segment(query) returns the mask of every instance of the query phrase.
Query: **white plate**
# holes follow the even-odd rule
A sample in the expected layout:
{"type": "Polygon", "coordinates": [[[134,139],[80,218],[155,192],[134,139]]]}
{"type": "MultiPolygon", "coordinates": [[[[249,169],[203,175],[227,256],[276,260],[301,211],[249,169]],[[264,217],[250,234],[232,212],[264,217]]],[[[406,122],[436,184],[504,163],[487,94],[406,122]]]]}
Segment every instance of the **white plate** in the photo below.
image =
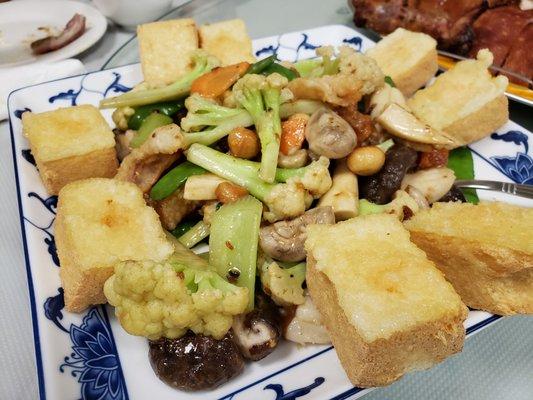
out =
{"type": "MultiPolygon", "coordinates": [[[[55,217],[56,197],[47,195],[28,151],[28,142],[23,138],[20,116],[28,108],[36,113],[77,104],[96,104],[103,98],[127,90],[142,79],[140,64],[126,66],[58,80],[17,90],[11,94],[8,104],[24,246],[28,276],[40,393],[40,397],[56,400],[80,398],[85,399],[234,399],[340,399],[361,397],[367,390],[355,388],[348,381],[331,346],[299,346],[285,341],[268,357],[258,362],[247,364],[244,372],[234,380],[210,392],[192,393],[175,391],[156,378],[149,364],[146,339],[128,335],[118,324],[110,307],[96,307],[82,314],[72,314],[65,311],[59,277],[52,225],[55,217]]],[[[509,122],[495,134],[473,145],[475,178],[533,183],[533,164],[528,145],[533,143],[533,135],[513,122],[509,122]]],[[[371,41],[348,27],[335,25],[261,39],[254,41],[254,48],[259,57],[277,52],[279,58],[293,61],[314,55],[314,47],[330,44],[335,45],[345,44],[364,50],[373,45],[371,41]]],[[[465,324],[469,335],[501,318],[484,312],[471,311],[465,324]]],[[[533,206],[531,201],[502,194],[497,196],[480,192],[480,197],[533,206]]],[[[107,110],[103,113],[109,122],[111,111],[107,110]]]]}
{"type": "Polygon", "coordinates": [[[94,44],[105,34],[107,22],[104,16],[94,8],[86,4],[75,1],[32,1],[20,0],[0,4],[0,67],[11,67],[16,65],[47,61],[48,62],[70,58],[86,50],[94,44]],[[86,17],[86,30],[83,35],[63,48],[38,56],[31,54],[30,42],[48,36],[47,31],[60,32],[76,12],[86,17]]]}

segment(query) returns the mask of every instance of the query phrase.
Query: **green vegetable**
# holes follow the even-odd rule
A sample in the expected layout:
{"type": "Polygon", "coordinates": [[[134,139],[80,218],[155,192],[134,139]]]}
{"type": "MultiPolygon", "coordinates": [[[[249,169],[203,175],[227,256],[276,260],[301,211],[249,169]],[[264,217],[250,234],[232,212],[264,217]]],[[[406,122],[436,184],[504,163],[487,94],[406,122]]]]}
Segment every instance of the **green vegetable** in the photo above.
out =
{"type": "Polygon", "coordinates": [[[305,303],[305,296],[303,286],[305,280],[306,270],[306,263],[300,263],[293,266],[286,266],[272,260],[266,260],[260,268],[260,277],[263,288],[265,292],[270,294],[271,297],[277,305],[284,306],[299,305],[305,303]]]}
{"type": "Polygon", "coordinates": [[[269,220],[273,220],[298,216],[304,212],[310,195],[318,197],[327,191],[331,186],[331,180],[328,169],[329,160],[323,157],[302,169],[280,170],[274,172],[282,180],[287,178],[288,183],[268,183],[262,180],[259,176],[257,163],[233,157],[200,144],[192,144],[187,153],[187,159],[191,162],[204,168],[210,172],[246,188],[254,196],[265,203],[269,208],[270,214],[265,215],[269,220]]]}
{"type": "Polygon", "coordinates": [[[208,224],[203,221],[200,221],[191,228],[181,236],[178,239],[181,244],[188,248],[192,248],[193,247],[207,237],[210,233],[210,228],[208,224]]]}
{"type": "Polygon", "coordinates": [[[182,186],[190,176],[202,174],[206,172],[205,169],[186,161],[172,169],[160,178],[152,188],[150,192],[150,197],[155,200],[161,200],[169,196],[182,186]]]}
{"type": "Polygon", "coordinates": [[[179,238],[191,229],[195,224],[195,222],[190,220],[186,220],[178,224],[175,229],[172,230],[171,233],[175,238],[179,238]]]}
{"type": "Polygon", "coordinates": [[[156,128],[170,124],[173,122],[172,118],[165,115],[154,112],[145,118],[139,129],[131,141],[129,145],[133,148],[137,148],[141,146],[148,138],[156,128]]]}
{"type": "Polygon", "coordinates": [[[298,77],[298,73],[277,63],[273,63],[263,71],[263,74],[268,75],[273,73],[277,73],[281,75],[286,78],[287,78],[288,82],[298,77]]]}
{"type": "Polygon", "coordinates": [[[249,297],[247,310],[251,311],[254,307],[254,296],[259,230],[263,208],[262,203],[250,196],[248,196],[235,202],[226,204],[216,211],[212,219],[209,245],[210,249],[209,261],[216,269],[219,274],[228,278],[233,278],[238,286],[247,288],[249,297]]]}
{"type": "Polygon", "coordinates": [[[262,73],[262,72],[276,61],[276,55],[272,55],[272,56],[267,57],[251,65],[249,69],[247,70],[247,74],[258,74],[262,73]]]}
{"type": "Polygon", "coordinates": [[[390,86],[394,88],[395,87],[396,87],[395,83],[394,82],[390,76],[385,76],[384,80],[386,84],[387,83],[390,86]]]}
{"type": "MultiPolygon", "coordinates": [[[[449,153],[447,166],[454,171],[457,180],[467,180],[474,179],[474,170],[472,154],[468,147],[461,147],[453,150],[449,153]]],[[[479,199],[475,189],[461,189],[467,201],[478,205],[479,199]]]]}
{"type": "Polygon", "coordinates": [[[165,115],[170,117],[177,113],[183,107],[183,103],[173,102],[164,102],[142,106],[136,108],[134,114],[129,117],[128,122],[128,129],[138,130],[145,119],[153,112],[157,112],[165,115]]]}
{"type": "Polygon", "coordinates": [[[116,308],[116,314],[121,325],[129,334],[146,337],[153,340],[163,337],[172,338],[180,338],[190,329],[197,334],[209,335],[221,340],[231,327],[234,316],[244,312],[248,303],[248,290],[229,283],[215,272],[205,261],[185,249],[165,262],[141,261],[127,261],[117,264],[114,268],[114,273],[104,284],[104,293],[110,304],[116,308]],[[193,257],[198,267],[187,263],[193,257]]]}
{"type": "Polygon", "coordinates": [[[403,220],[405,216],[405,206],[413,213],[417,213],[419,211],[420,207],[414,198],[409,195],[405,190],[399,190],[395,193],[393,201],[382,205],[375,204],[365,199],[359,200],[358,216],[362,216],[372,214],[387,213],[396,215],[401,220],[403,220]]]}
{"type": "Polygon", "coordinates": [[[334,58],[334,49],[328,46],[317,50],[317,54],[321,56],[320,58],[299,61],[293,65],[301,77],[308,78],[315,78],[327,75],[336,75],[339,71],[340,58],[334,58]]]}
{"type": "Polygon", "coordinates": [[[386,209],[385,205],[379,205],[371,202],[365,199],[360,199],[359,201],[358,214],[360,216],[383,213],[387,210],[386,209]]]}
{"type": "Polygon", "coordinates": [[[192,56],[194,64],[193,70],[187,73],[172,84],[164,87],[144,90],[134,90],[116,97],[105,99],[100,102],[100,108],[115,108],[128,106],[133,107],[144,105],[157,103],[166,101],[177,100],[184,98],[188,95],[193,81],[200,76],[210,71],[219,65],[219,61],[202,50],[197,50],[192,56]]]}
{"type": "Polygon", "coordinates": [[[261,143],[261,162],[260,177],[266,182],[273,182],[275,175],[279,151],[281,130],[280,111],[280,106],[281,102],[280,97],[282,87],[287,84],[287,79],[278,74],[273,74],[266,77],[261,75],[247,74],[237,81],[233,87],[233,91],[236,100],[242,107],[246,109],[251,116],[261,143]]]}

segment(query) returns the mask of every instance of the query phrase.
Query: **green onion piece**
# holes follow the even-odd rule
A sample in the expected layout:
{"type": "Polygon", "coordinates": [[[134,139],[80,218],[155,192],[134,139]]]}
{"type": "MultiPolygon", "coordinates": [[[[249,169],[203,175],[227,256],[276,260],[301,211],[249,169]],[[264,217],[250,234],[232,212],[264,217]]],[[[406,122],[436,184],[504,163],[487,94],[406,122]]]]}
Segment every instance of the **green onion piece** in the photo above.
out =
{"type": "MultiPolygon", "coordinates": [[[[468,147],[461,147],[453,150],[449,153],[447,166],[454,171],[456,178],[460,180],[467,180],[474,179],[474,170],[472,154],[468,147]]],[[[474,204],[478,204],[479,200],[475,189],[461,189],[467,201],[474,204]]]]}
{"type": "Polygon", "coordinates": [[[143,122],[152,112],[156,111],[167,116],[172,116],[178,112],[179,110],[183,108],[183,103],[177,102],[164,102],[160,103],[152,104],[137,107],[134,114],[129,118],[128,123],[128,129],[138,130],[143,122]]]}
{"type": "Polygon", "coordinates": [[[268,74],[277,73],[285,77],[290,81],[298,77],[298,73],[294,71],[279,64],[275,63],[273,63],[263,71],[263,74],[268,75],[268,74]]]}
{"type": "Polygon", "coordinates": [[[153,131],[157,128],[166,125],[173,123],[173,119],[165,115],[154,112],[147,117],[146,117],[136,134],[131,141],[130,146],[133,148],[137,148],[141,146],[148,138],[153,131]]]}
{"type": "Polygon", "coordinates": [[[250,66],[246,73],[249,74],[259,74],[263,72],[266,68],[273,64],[276,60],[276,55],[272,55],[259,61],[255,63],[250,66]]]}
{"type": "Polygon", "coordinates": [[[210,230],[210,226],[203,221],[201,221],[196,224],[184,234],[180,237],[178,239],[181,244],[188,248],[192,248],[193,247],[204,239],[209,236],[210,230]]]}
{"type": "Polygon", "coordinates": [[[160,178],[157,183],[153,186],[150,192],[150,197],[155,200],[161,200],[169,196],[182,186],[189,177],[193,175],[199,175],[205,173],[206,170],[198,166],[187,161],[186,161],[172,169],[160,178]]]}
{"type": "Polygon", "coordinates": [[[396,87],[395,83],[394,82],[390,76],[385,76],[384,80],[385,82],[386,83],[392,87],[396,87]]]}
{"type": "Polygon", "coordinates": [[[171,233],[174,237],[178,238],[180,237],[192,228],[195,224],[195,222],[190,220],[186,220],[178,224],[175,229],[172,230],[171,233]]]}
{"type": "Polygon", "coordinates": [[[263,208],[262,203],[250,195],[235,202],[223,205],[214,215],[211,224],[211,231],[209,243],[210,249],[209,264],[214,266],[219,274],[239,286],[249,288],[249,301],[248,312],[254,309],[254,297],[259,229],[263,208]]]}

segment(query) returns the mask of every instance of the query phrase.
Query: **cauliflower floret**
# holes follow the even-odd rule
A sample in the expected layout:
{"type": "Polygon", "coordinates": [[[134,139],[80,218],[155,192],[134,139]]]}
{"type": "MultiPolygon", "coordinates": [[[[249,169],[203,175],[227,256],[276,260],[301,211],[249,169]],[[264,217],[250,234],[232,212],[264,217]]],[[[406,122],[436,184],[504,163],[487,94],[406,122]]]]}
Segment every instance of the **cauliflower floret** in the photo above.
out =
{"type": "Polygon", "coordinates": [[[330,189],[332,185],[332,180],[328,169],[330,162],[328,158],[321,156],[318,161],[313,161],[306,169],[305,173],[302,178],[297,178],[308,192],[316,199],[320,197],[330,189]]]}
{"type": "Polygon", "coordinates": [[[178,338],[185,334],[188,329],[219,339],[223,337],[231,327],[234,316],[244,312],[248,303],[248,289],[232,285],[212,271],[189,268],[169,262],[157,263],[149,261],[127,261],[115,265],[114,273],[104,284],[104,293],[110,304],[115,306],[115,312],[123,328],[132,335],[143,336],[153,340],[161,337],[178,338]]]}
{"type": "MultiPolygon", "coordinates": [[[[330,75],[325,75],[317,77],[297,78],[288,83],[287,87],[291,90],[296,99],[307,99],[318,100],[340,106],[348,106],[357,103],[364,95],[372,93],[383,86],[384,82],[384,74],[374,60],[369,57],[362,54],[347,46],[341,46],[339,49],[339,57],[334,61],[328,61],[334,65],[333,63],[338,62],[338,73],[330,75]]],[[[332,51],[327,48],[316,53],[322,54],[325,60],[331,56],[332,51]]]]}
{"type": "Polygon", "coordinates": [[[292,178],[284,184],[277,184],[271,191],[264,200],[268,207],[268,211],[264,212],[264,217],[267,221],[272,222],[282,219],[292,218],[299,215],[303,214],[308,206],[308,195],[302,183],[299,182],[300,178],[292,178]]]}
{"type": "Polygon", "coordinates": [[[303,304],[305,300],[304,290],[302,286],[305,279],[306,267],[306,263],[301,263],[289,268],[281,268],[276,261],[268,260],[262,264],[259,272],[264,291],[269,294],[275,303],[281,306],[298,305],[303,304]]]}

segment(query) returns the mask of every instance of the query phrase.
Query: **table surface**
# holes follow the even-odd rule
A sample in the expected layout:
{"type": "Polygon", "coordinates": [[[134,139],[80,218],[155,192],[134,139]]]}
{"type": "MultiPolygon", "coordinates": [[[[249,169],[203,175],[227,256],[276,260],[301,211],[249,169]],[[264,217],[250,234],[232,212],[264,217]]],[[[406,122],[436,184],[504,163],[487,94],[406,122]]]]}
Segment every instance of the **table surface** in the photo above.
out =
{"type": "MultiPolygon", "coordinates": [[[[385,399],[436,399],[493,400],[500,399],[533,400],[533,332],[533,318],[522,316],[503,319],[468,340],[462,353],[447,360],[436,367],[427,371],[411,374],[389,387],[375,390],[363,398],[370,400],[385,399]]],[[[0,259],[2,271],[0,288],[0,399],[37,399],[37,386],[26,274],[23,254],[10,141],[7,122],[1,122],[0,127],[0,211],[3,220],[0,229],[0,259]]],[[[245,19],[251,36],[257,38],[285,31],[292,31],[330,24],[342,24],[353,26],[350,10],[344,0],[272,0],[268,1],[250,0],[235,0],[223,2],[219,0],[196,0],[177,14],[191,13],[203,22],[239,17],[245,19]]],[[[88,71],[99,70],[120,47],[131,37],[130,33],[110,24],[107,33],[101,41],[78,57],[85,65],[88,71]]],[[[532,110],[517,104],[511,104],[511,119],[533,130],[532,110]]],[[[108,65],[128,62],[120,53],[108,65]]]]}

